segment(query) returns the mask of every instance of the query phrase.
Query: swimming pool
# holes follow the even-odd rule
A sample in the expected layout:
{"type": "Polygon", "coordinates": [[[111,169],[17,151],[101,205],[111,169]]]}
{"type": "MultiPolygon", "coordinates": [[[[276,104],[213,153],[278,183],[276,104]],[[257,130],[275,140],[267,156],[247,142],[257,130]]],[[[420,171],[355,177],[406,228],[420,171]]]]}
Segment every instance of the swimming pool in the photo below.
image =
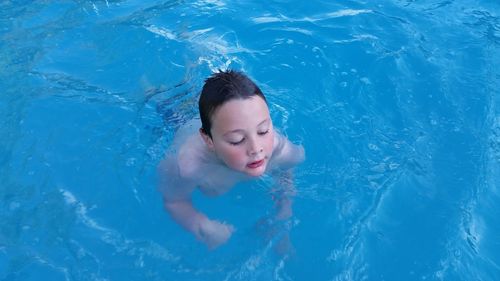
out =
{"type": "Polygon", "coordinates": [[[0,3],[0,250],[0,280],[500,280],[500,168],[500,70],[500,5],[493,1],[292,1],[152,1],[124,0],[78,1],[4,1],[0,3]],[[203,81],[213,70],[229,68],[242,69],[259,84],[269,101],[275,126],[306,149],[308,159],[295,170],[296,195],[293,218],[288,225],[294,253],[283,256],[272,251],[276,239],[264,240],[254,224],[273,209],[266,179],[236,186],[229,194],[215,199],[195,194],[194,203],[211,216],[230,221],[238,229],[229,243],[211,252],[168,218],[156,188],[156,167],[178,127],[197,115],[197,96],[203,81]]]}

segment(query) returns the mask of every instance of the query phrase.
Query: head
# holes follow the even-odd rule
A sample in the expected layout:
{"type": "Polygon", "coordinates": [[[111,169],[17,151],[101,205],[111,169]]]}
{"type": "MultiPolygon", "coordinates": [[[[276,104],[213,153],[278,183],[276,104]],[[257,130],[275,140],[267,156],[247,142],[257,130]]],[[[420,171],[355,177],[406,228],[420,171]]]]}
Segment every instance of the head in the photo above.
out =
{"type": "Polygon", "coordinates": [[[213,151],[218,158],[231,168],[252,176],[260,176],[265,170],[272,153],[274,142],[274,133],[273,126],[266,100],[260,89],[246,76],[239,72],[229,70],[216,73],[206,80],[199,101],[199,108],[202,125],[200,133],[208,148],[213,151]]]}

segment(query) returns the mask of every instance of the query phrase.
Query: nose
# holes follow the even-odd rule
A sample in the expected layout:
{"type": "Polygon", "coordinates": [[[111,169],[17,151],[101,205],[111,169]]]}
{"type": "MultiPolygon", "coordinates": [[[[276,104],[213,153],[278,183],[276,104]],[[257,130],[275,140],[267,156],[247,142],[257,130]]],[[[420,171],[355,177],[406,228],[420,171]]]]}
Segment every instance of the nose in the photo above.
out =
{"type": "Polygon", "coordinates": [[[252,156],[256,155],[262,152],[263,152],[263,148],[262,143],[255,139],[253,139],[249,142],[248,153],[251,157],[252,156]]]}

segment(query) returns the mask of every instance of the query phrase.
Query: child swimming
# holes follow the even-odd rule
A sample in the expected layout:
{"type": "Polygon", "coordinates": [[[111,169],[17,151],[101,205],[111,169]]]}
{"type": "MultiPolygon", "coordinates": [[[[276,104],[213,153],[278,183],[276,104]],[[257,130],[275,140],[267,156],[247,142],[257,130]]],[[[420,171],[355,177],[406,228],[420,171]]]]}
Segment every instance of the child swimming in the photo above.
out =
{"type": "MultiPolygon", "coordinates": [[[[234,226],[209,218],[194,207],[191,198],[192,192],[197,188],[207,196],[218,196],[230,190],[236,183],[256,178],[266,173],[273,175],[282,185],[283,192],[274,199],[276,203],[275,220],[287,220],[292,214],[292,196],[294,192],[291,169],[305,159],[303,146],[293,144],[283,136],[274,130],[266,99],[257,85],[241,72],[229,70],[215,73],[205,81],[199,100],[199,109],[201,124],[197,132],[185,133],[190,130],[179,130],[174,140],[175,152],[169,151],[158,167],[160,178],[159,188],[162,193],[166,210],[177,223],[190,232],[200,241],[206,244],[209,249],[213,249],[228,241],[234,230],[234,226]]],[[[187,127],[197,126],[191,123],[187,127]]]]}

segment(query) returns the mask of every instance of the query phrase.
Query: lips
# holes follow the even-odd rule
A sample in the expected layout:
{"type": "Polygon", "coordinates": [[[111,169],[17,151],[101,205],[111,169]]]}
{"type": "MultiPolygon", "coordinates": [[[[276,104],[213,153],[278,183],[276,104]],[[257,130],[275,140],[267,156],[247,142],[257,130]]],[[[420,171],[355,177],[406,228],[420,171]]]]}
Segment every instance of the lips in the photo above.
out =
{"type": "Polygon", "coordinates": [[[248,165],[247,163],[247,167],[253,169],[257,168],[263,165],[265,160],[263,159],[258,161],[257,161],[249,163],[248,165]]]}

